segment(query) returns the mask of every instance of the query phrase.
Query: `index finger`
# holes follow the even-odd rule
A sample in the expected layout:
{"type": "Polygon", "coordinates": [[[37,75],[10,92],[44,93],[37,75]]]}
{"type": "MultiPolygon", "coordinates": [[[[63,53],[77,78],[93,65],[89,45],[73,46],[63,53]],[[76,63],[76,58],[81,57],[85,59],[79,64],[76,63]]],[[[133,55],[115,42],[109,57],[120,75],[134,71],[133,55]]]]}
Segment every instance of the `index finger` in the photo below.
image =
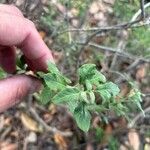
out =
{"type": "Polygon", "coordinates": [[[28,61],[32,67],[36,70],[46,70],[47,67],[46,62],[49,60],[53,62],[54,62],[52,55],[49,49],[44,42],[37,31],[33,23],[27,19],[13,15],[8,14],[4,13],[0,13],[0,45],[7,46],[18,46],[23,52],[28,61]]]}

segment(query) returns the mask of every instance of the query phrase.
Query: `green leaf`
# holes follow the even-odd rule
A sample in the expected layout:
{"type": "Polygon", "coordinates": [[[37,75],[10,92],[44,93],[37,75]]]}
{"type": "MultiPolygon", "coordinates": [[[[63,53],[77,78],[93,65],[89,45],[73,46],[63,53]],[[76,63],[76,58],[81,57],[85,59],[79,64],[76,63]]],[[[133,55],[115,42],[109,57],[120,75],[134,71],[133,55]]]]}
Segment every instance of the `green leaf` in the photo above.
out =
{"type": "Polygon", "coordinates": [[[115,112],[118,116],[125,116],[125,118],[128,111],[128,108],[124,105],[122,103],[115,101],[117,102],[111,103],[109,104],[109,108],[115,112]]]}
{"type": "Polygon", "coordinates": [[[81,91],[80,94],[80,98],[87,103],[90,103],[87,96],[87,92],[85,91],[81,91]]]}
{"type": "Polygon", "coordinates": [[[100,82],[105,83],[106,81],[106,77],[100,72],[96,70],[95,73],[94,77],[91,79],[92,84],[93,83],[100,82]]]}
{"type": "Polygon", "coordinates": [[[141,105],[142,99],[141,97],[142,93],[138,91],[140,90],[137,89],[132,89],[128,98],[128,99],[134,103],[143,113],[144,116],[145,114],[143,110],[141,105]]]}
{"type": "Polygon", "coordinates": [[[105,107],[106,106],[94,104],[91,104],[89,105],[84,106],[90,111],[95,111],[93,112],[97,111],[95,112],[102,112],[110,110],[105,107]]]}
{"type": "Polygon", "coordinates": [[[110,92],[104,89],[96,91],[100,94],[101,98],[105,101],[110,99],[111,97],[111,96],[110,92]]]}
{"type": "Polygon", "coordinates": [[[80,79],[80,83],[83,83],[87,78],[89,80],[90,79],[95,75],[96,67],[96,65],[94,64],[85,64],[81,66],[78,70],[79,75],[80,79]]]}
{"type": "Polygon", "coordinates": [[[5,78],[7,75],[0,67],[0,79],[5,78]]]}
{"type": "Polygon", "coordinates": [[[91,121],[91,115],[87,109],[86,109],[82,103],[80,103],[76,109],[74,111],[74,115],[76,122],[80,129],[86,132],[89,130],[91,121]]]}
{"type": "MultiPolygon", "coordinates": [[[[117,85],[111,82],[107,82],[107,83],[99,85],[97,89],[100,93],[101,89],[103,91],[104,90],[108,92],[114,96],[117,96],[119,94],[120,90],[117,85]]],[[[106,93],[106,92],[105,91],[105,93],[106,93]]]]}
{"type": "Polygon", "coordinates": [[[60,80],[59,82],[56,74],[48,73],[44,76],[45,85],[46,84],[50,89],[55,91],[56,90],[61,90],[65,88],[64,82],[63,84],[60,80]]]}
{"type": "Polygon", "coordinates": [[[90,99],[91,103],[94,104],[95,102],[95,95],[93,91],[89,91],[91,92],[88,92],[90,99]]]}
{"type": "Polygon", "coordinates": [[[47,64],[48,64],[48,71],[55,74],[59,74],[60,72],[55,64],[49,61],[47,64]]]}
{"type": "Polygon", "coordinates": [[[44,72],[38,71],[37,74],[40,78],[44,78],[44,77],[46,74],[44,72]]]}
{"type": "Polygon", "coordinates": [[[85,80],[86,89],[88,90],[92,90],[92,85],[89,80],[85,80]]]}
{"type": "Polygon", "coordinates": [[[73,88],[69,87],[71,88],[66,88],[61,91],[53,97],[53,101],[55,104],[59,104],[60,103],[72,101],[76,100],[76,102],[79,98],[80,94],[80,90],[77,88],[73,88]]]}
{"type": "Polygon", "coordinates": [[[86,65],[82,65],[78,70],[79,77],[79,81],[81,84],[85,84],[86,82],[86,86],[89,87],[88,85],[89,83],[87,85],[87,81],[91,83],[92,84],[99,84],[97,83],[101,82],[103,83],[107,81],[106,80],[105,76],[96,69],[96,65],[94,64],[84,64],[86,65]]]}
{"type": "Polygon", "coordinates": [[[40,95],[40,102],[44,105],[45,105],[50,102],[53,94],[52,93],[48,87],[45,87],[42,91],[40,95]]]}
{"type": "Polygon", "coordinates": [[[73,113],[75,109],[78,105],[78,101],[68,101],[67,104],[68,107],[70,112],[73,113]]]}
{"type": "Polygon", "coordinates": [[[50,62],[48,62],[48,71],[53,74],[57,75],[57,76],[60,80],[59,81],[63,83],[64,81],[64,84],[68,83],[68,84],[72,82],[67,78],[64,76],[63,75],[58,69],[56,65],[50,62]]]}
{"type": "Polygon", "coordinates": [[[65,85],[70,84],[72,82],[70,80],[61,74],[56,74],[57,80],[65,85]]]}

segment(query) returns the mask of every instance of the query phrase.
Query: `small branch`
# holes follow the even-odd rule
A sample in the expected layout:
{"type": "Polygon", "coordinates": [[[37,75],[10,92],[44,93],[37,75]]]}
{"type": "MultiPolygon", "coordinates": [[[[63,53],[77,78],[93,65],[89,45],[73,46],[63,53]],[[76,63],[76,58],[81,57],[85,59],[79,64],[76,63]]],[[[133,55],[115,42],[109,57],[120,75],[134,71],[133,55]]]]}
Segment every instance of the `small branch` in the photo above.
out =
{"type": "Polygon", "coordinates": [[[150,93],[146,93],[148,94],[144,94],[143,97],[150,97],[150,93]]]}
{"type": "Polygon", "coordinates": [[[72,132],[67,131],[65,132],[61,131],[54,127],[52,127],[46,124],[43,119],[39,116],[35,110],[35,108],[34,110],[31,106],[29,109],[29,110],[36,120],[48,131],[52,132],[53,134],[58,133],[62,135],[62,136],[66,136],[67,137],[72,136],[72,132]]]}
{"type": "Polygon", "coordinates": [[[72,132],[68,131],[65,132],[64,130],[64,132],[57,129],[58,128],[52,127],[46,124],[44,120],[40,117],[36,111],[32,106],[32,100],[33,98],[31,94],[29,94],[28,98],[27,96],[28,102],[28,107],[30,112],[37,121],[48,131],[54,133],[52,134],[58,133],[62,135],[63,136],[69,137],[72,136],[72,132]]]}
{"type": "Polygon", "coordinates": [[[146,0],[140,0],[141,13],[141,16],[144,21],[145,18],[145,14],[144,1],[146,0]]]}
{"type": "Polygon", "coordinates": [[[67,30],[69,29],[63,31],[63,32],[58,33],[58,35],[68,32],[92,32],[97,31],[97,34],[103,32],[105,32],[115,30],[119,30],[131,28],[132,26],[135,28],[139,26],[133,26],[135,24],[141,21],[141,19],[138,19],[138,20],[130,22],[119,24],[111,26],[101,27],[96,27],[85,29],[86,28],[71,29],[67,30]]]}
{"type": "MultiPolygon", "coordinates": [[[[139,9],[132,18],[131,21],[136,20],[141,13],[141,9],[139,9]]],[[[149,7],[150,7],[150,2],[144,5],[144,10],[149,7]]],[[[142,5],[142,7],[143,7],[143,6],[142,5]]]]}
{"type": "MultiPolygon", "coordinates": [[[[57,35],[57,36],[61,34],[63,34],[67,32],[90,32],[94,31],[105,32],[115,30],[119,30],[131,28],[135,28],[143,26],[148,25],[150,24],[150,22],[148,22],[145,20],[143,24],[136,24],[139,23],[141,21],[141,17],[140,19],[137,19],[138,17],[141,13],[142,12],[140,8],[134,15],[131,20],[130,22],[119,24],[111,26],[103,27],[95,27],[86,29],[84,28],[64,30],[63,32],[59,32],[57,35]]],[[[142,4],[142,7],[144,10],[149,7],[150,7],[150,2],[146,4],[143,6],[142,4]]]]}
{"type": "MultiPolygon", "coordinates": [[[[138,120],[142,117],[144,117],[143,114],[143,112],[141,112],[132,120],[133,121],[128,124],[128,128],[133,128],[138,120]]],[[[149,107],[145,109],[144,112],[145,114],[149,112],[150,112],[150,107],[149,107]]]]}
{"type": "MultiPolygon", "coordinates": [[[[113,48],[101,45],[96,44],[92,42],[91,41],[88,45],[92,47],[94,47],[100,49],[104,51],[108,51],[114,53],[118,53],[118,55],[124,57],[128,58],[132,60],[137,60],[145,62],[150,63],[150,59],[146,59],[142,57],[137,57],[130,54],[126,52],[123,52],[116,48],[113,48]]],[[[75,43],[80,44],[81,44],[81,45],[85,43],[77,42],[75,43]]]]}
{"type": "Polygon", "coordinates": [[[136,60],[131,64],[127,67],[126,71],[128,71],[132,70],[138,65],[140,65],[138,64],[142,61],[138,59],[136,60]]]}
{"type": "MultiPolygon", "coordinates": [[[[125,31],[127,35],[127,33],[126,31],[125,30],[121,30],[123,31],[120,31],[120,36],[119,41],[117,47],[117,48],[120,52],[121,53],[122,53],[125,47],[127,42],[125,41],[127,41],[127,37],[129,37],[123,33],[125,33],[125,31]]],[[[110,66],[110,70],[116,70],[114,68],[116,67],[116,63],[118,58],[118,53],[116,52],[112,60],[112,62],[110,66]]]]}

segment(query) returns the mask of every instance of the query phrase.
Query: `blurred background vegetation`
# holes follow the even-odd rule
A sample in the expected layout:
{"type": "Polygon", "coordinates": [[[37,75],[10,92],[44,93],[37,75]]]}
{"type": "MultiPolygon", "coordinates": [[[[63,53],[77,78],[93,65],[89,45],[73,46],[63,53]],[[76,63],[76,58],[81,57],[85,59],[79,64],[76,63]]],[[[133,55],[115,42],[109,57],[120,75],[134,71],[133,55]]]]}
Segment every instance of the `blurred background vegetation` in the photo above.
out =
{"type": "MultiPolygon", "coordinates": [[[[82,64],[90,62],[96,64],[98,69],[103,73],[111,80],[120,86],[122,95],[128,95],[129,86],[128,82],[131,81],[135,82],[145,96],[143,96],[143,109],[146,110],[150,107],[150,98],[149,100],[150,89],[150,24],[144,25],[150,19],[150,6],[145,9],[145,18],[143,18],[132,26],[128,26],[135,15],[140,9],[140,0],[57,0],[24,0],[0,0],[0,3],[13,4],[20,8],[26,17],[32,20],[36,25],[40,35],[52,51],[58,66],[63,73],[74,81],[76,80],[76,72],[78,67],[82,64]],[[109,30],[105,29],[110,27],[113,28],[109,30]],[[122,24],[127,24],[126,26],[122,26],[122,24]],[[119,26],[119,29],[114,29],[119,26]]],[[[45,150],[54,149],[67,150],[65,149],[107,150],[132,150],[146,150],[150,149],[150,129],[150,114],[148,111],[145,118],[140,116],[136,121],[135,125],[131,131],[128,127],[128,122],[123,118],[119,118],[112,114],[108,114],[108,123],[102,121],[106,118],[100,118],[94,114],[93,119],[93,126],[90,132],[85,134],[78,129],[70,116],[63,107],[58,107],[50,105],[48,108],[42,108],[34,101],[34,107],[38,112],[42,118],[46,120],[48,125],[53,126],[62,130],[68,130],[73,132],[73,137],[65,138],[60,135],[51,136],[46,133],[36,134],[37,140],[36,142],[31,144],[29,149],[41,149],[45,150]],[[51,120],[47,120],[46,116],[51,117],[51,120]]],[[[22,129],[22,122],[20,121],[17,129],[12,130],[19,133],[19,137],[15,137],[13,141],[17,141],[17,139],[24,141],[26,137],[30,132],[25,128],[22,129]],[[24,131],[26,134],[23,135],[24,131]]],[[[4,118],[14,118],[20,120],[19,114],[22,112],[22,105],[15,108],[13,108],[13,113],[11,110],[4,114],[4,118]]],[[[133,120],[140,114],[135,113],[130,114],[130,119],[133,120]]],[[[0,77],[3,78],[7,76],[1,69],[0,72],[0,77]]],[[[25,144],[17,142],[22,148],[25,144]]],[[[12,141],[11,136],[8,136],[9,141],[12,141]]],[[[136,19],[140,19],[141,15],[138,15],[136,19]]],[[[150,2],[145,0],[145,5],[150,2]]],[[[24,109],[27,107],[24,103],[23,105],[24,109]]],[[[15,125],[14,121],[11,125],[15,125]]]]}

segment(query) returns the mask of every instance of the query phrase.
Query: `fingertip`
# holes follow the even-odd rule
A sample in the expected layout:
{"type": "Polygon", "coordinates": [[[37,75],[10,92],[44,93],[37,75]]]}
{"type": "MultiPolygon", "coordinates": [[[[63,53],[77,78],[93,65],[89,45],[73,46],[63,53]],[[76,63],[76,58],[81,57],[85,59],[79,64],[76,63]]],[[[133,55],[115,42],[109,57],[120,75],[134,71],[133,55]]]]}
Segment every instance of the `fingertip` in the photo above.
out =
{"type": "Polygon", "coordinates": [[[45,54],[42,56],[36,59],[32,60],[31,60],[26,57],[25,58],[26,61],[28,65],[29,69],[31,69],[31,70],[36,72],[37,71],[42,71],[47,72],[48,65],[47,65],[49,61],[55,64],[52,54],[51,53],[49,54],[45,54]]]}
{"type": "Polygon", "coordinates": [[[38,91],[41,87],[42,85],[40,81],[34,77],[25,75],[15,75],[17,76],[10,77],[3,80],[0,80],[0,112],[1,112],[15,105],[25,98],[28,95],[38,91]]]}
{"type": "Polygon", "coordinates": [[[2,47],[4,48],[0,50],[0,56],[1,62],[0,60],[1,66],[4,70],[5,71],[8,73],[10,73],[10,74],[15,72],[16,71],[16,67],[15,60],[16,62],[15,57],[16,57],[15,50],[13,47],[2,47]]]}

